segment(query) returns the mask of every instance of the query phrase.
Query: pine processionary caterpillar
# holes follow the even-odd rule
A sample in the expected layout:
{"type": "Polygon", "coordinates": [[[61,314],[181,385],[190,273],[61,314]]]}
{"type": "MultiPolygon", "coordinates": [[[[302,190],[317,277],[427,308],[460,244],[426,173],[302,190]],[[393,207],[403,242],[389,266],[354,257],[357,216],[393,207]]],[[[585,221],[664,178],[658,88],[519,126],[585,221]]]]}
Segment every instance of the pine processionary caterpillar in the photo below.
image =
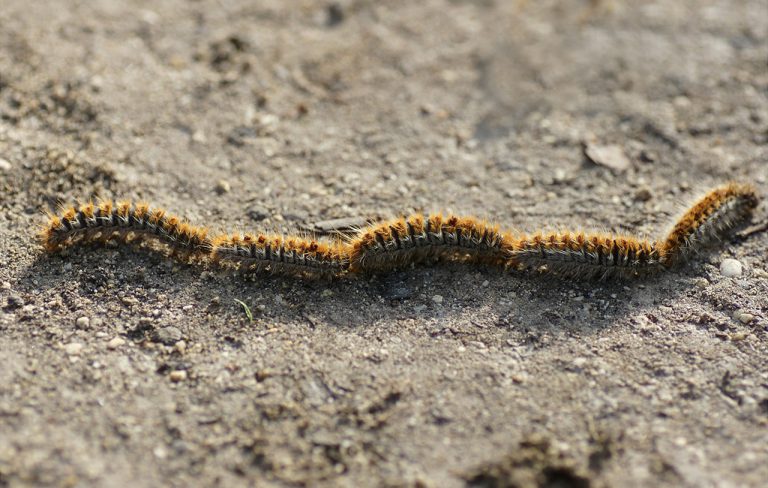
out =
{"type": "Polygon", "coordinates": [[[654,242],[630,236],[566,231],[526,235],[502,231],[500,227],[472,217],[415,214],[367,226],[345,241],[328,242],[305,237],[258,234],[225,234],[210,238],[206,229],[194,226],[173,215],[144,203],[106,201],[63,209],[60,215],[51,215],[47,224],[40,233],[42,244],[50,252],[78,243],[120,237],[129,242],[132,236],[151,237],[184,257],[198,256],[213,262],[237,267],[244,271],[268,270],[302,276],[338,276],[350,273],[388,270],[433,258],[439,258],[509,267],[541,270],[567,277],[586,278],[630,277],[646,275],[671,267],[687,255],[699,251],[707,243],[748,218],[757,205],[758,199],[755,189],[749,185],[729,183],[712,190],[692,205],[676,222],[664,240],[654,242]]]}
{"type": "Polygon", "coordinates": [[[109,199],[95,204],[91,202],[77,207],[64,208],[59,216],[51,215],[48,223],[39,233],[45,249],[52,252],[77,243],[83,243],[97,240],[106,241],[116,236],[130,242],[135,238],[152,238],[187,256],[209,253],[210,245],[207,229],[194,226],[160,208],[153,208],[145,203],[133,203],[127,200],[115,203],[109,199]]]}
{"type": "Polygon", "coordinates": [[[275,272],[302,274],[334,275],[343,272],[348,266],[347,252],[341,243],[328,244],[314,240],[291,236],[287,237],[272,235],[233,234],[219,236],[213,239],[211,257],[214,261],[234,263],[244,271],[258,271],[265,269],[275,272]]]}
{"type": "Polygon", "coordinates": [[[629,236],[618,236],[607,234],[576,232],[565,232],[538,233],[531,236],[521,236],[515,240],[513,250],[509,253],[512,261],[523,267],[537,269],[544,266],[547,271],[567,277],[599,278],[604,279],[614,276],[629,277],[652,273],[659,270],[661,264],[655,243],[629,236]]]}
{"type": "Polygon", "coordinates": [[[718,239],[727,231],[741,222],[750,215],[759,202],[755,188],[750,185],[735,183],[728,183],[710,191],[689,207],[677,221],[661,245],[659,251],[665,265],[670,266],[689,255],[697,252],[712,241],[718,239]]]}
{"type": "Polygon", "coordinates": [[[439,214],[427,215],[417,214],[372,225],[361,230],[349,243],[350,267],[352,271],[380,270],[417,262],[436,257],[452,257],[472,261],[502,264],[506,259],[505,250],[510,244],[510,239],[500,232],[499,227],[471,217],[443,216],[439,214]]]}
{"type": "Polygon", "coordinates": [[[673,229],[664,241],[652,242],[633,237],[597,233],[587,234],[582,232],[574,233],[568,231],[517,237],[510,258],[523,267],[545,267],[547,271],[567,277],[599,278],[640,276],[654,273],[672,266],[682,257],[700,250],[710,241],[717,238],[750,215],[757,204],[757,195],[753,186],[735,183],[729,183],[712,190],[692,205],[676,222],[673,229]]]}

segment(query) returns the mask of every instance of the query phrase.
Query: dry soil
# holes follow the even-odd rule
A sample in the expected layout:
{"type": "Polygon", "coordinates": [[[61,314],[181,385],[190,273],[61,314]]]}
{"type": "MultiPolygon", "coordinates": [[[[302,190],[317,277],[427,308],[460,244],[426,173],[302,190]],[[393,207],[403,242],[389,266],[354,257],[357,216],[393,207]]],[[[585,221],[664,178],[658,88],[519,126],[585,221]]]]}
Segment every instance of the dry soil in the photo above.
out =
{"type": "MultiPolygon", "coordinates": [[[[123,246],[76,248],[63,255],[44,255],[34,236],[46,209],[95,196],[145,199],[217,229],[309,229],[432,209],[479,215],[517,229],[580,227],[659,235],[674,215],[701,190],[730,179],[754,182],[764,196],[768,191],[768,4],[765,0],[573,1],[434,0],[260,1],[1,1],[0,34],[0,486],[758,486],[768,478],[768,232],[732,239],[661,276],[633,282],[576,282],[460,265],[424,266],[354,279],[309,282],[266,275],[251,281],[212,269],[176,264],[161,255],[123,246]],[[731,256],[744,264],[740,277],[723,277],[718,264],[731,256]],[[237,298],[254,312],[250,322],[237,298]]],[[[754,221],[765,221],[768,207],[762,202],[754,221]]]]}

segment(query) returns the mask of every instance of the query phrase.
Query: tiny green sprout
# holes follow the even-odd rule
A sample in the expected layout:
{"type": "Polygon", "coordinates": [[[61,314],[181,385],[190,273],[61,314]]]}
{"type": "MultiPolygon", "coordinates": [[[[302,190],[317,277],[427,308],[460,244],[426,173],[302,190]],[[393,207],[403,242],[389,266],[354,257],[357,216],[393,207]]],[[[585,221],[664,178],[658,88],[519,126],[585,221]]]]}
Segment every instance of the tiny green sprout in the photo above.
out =
{"type": "Polygon", "coordinates": [[[238,303],[242,306],[244,310],[246,315],[250,322],[254,322],[254,318],[252,313],[250,309],[247,304],[240,300],[236,299],[233,300],[238,303]]]}

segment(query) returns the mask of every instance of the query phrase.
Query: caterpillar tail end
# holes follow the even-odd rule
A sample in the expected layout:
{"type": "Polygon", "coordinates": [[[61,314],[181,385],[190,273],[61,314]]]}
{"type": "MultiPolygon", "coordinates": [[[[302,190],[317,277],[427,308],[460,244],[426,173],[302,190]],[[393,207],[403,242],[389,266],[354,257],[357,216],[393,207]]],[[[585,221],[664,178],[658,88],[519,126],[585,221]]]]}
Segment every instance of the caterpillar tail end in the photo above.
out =
{"type": "Polygon", "coordinates": [[[688,255],[701,251],[710,241],[718,239],[727,234],[732,228],[742,224],[750,217],[759,202],[759,197],[756,188],[750,184],[735,182],[730,182],[711,190],[694,203],[676,222],[664,241],[660,242],[659,246],[662,264],[667,267],[671,267],[688,255]]]}

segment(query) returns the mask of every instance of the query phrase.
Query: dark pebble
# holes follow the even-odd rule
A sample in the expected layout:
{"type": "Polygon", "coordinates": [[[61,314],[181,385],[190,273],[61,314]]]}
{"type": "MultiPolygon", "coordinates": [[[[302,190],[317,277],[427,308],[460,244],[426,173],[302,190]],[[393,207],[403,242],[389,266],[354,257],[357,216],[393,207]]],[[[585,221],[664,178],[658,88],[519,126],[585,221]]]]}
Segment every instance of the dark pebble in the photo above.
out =
{"type": "Polygon", "coordinates": [[[17,309],[22,307],[25,303],[23,299],[20,295],[16,294],[12,294],[8,296],[7,301],[6,309],[11,310],[17,309]]]}
{"type": "Polygon", "coordinates": [[[152,336],[152,340],[166,345],[172,345],[176,343],[182,339],[182,332],[178,328],[171,326],[163,327],[155,331],[152,336]]]}

